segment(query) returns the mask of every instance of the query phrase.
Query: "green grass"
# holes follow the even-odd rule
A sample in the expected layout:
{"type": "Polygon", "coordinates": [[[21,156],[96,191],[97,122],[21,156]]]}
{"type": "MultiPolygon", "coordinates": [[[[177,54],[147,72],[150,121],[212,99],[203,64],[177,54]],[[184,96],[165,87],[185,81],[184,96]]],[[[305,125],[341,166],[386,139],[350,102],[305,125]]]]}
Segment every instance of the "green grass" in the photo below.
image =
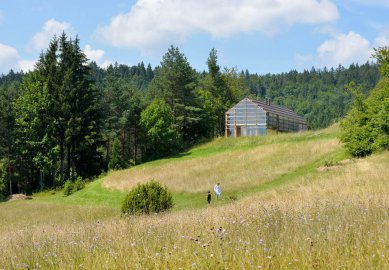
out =
{"type": "MultiPolygon", "coordinates": [[[[303,151],[298,153],[321,153],[305,163],[302,157],[294,168],[281,173],[273,174],[269,181],[231,189],[227,185],[223,186],[222,201],[212,200],[212,207],[206,207],[206,193],[177,192],[173,194],[176,205],[172,212],[147,216],[122,216],[119,210],[124,193],[103,188],[104,177],[87,184],[84,189],[64,198],[61,192],[45,192],[34,194],[33,200],[0,203],[0,269],[196,269],[389,269],[388,253],[389,239],[389,186],[387,181],[389,156],[387,151],[367,158],[354,160],[327,171],[316,170],[321,166],[336,164],[349,157],[341,145],[328,143],[335,141],[337,130],[328,130],[295,134],[282,134],[261,138],[219,139],[193,148],[189,154],[150,163],[135,167],[156,170],[166,168],[173,169],[181,163],[196,165],[195,159],[211,160],[216,163],[225,156],[238,157],[243,166],[248,154],[267,152],[263,160],[269,164],[283,157],[279,148],[289,152],[310,147],[315,151],[303,151]],[[322,151],[322,146],[330,146],[331,151],[322,151]]],[[[259,170],[255,167],[241,166],[242,174],[251,173],[244,170],[259,170]]],[[[290,156],[290,163],[294,162],[297,156],[290,156]]],[[[271,170],[278,170],[274,165],[271,170]]]]}
{"type": "Polygon", "coordinates": [[[296,133],[274,133],[268,136],[250,137],[230,138],[220,137],[208,142],[199,144],[187,151],[168,157],[138,165],[137,168],[151,167],[173,162],[206,157],[226,152],[241,151],[245,151],[259,146],[266,145],[277,144],[285,142],[290,143],[301,143],[309,141],[323,140],[328,139],[333,139],[337,138],[339,134],[338,125],[334,125],[326,129],[315,131],[311,131],[296,133]]]}
{"type": "Polygon", "coordinates": [[[123,192],[105,189],[102,185],[103,178],[99,178],[99,179],[92,182],[87,183],[84,189],[81,190],[74,193],[69,196],[64,196],[62,191],[50,191],[38,193],[34,194],[34,200],[41,202],[49,202],[62,204],[86,206],[101,206],[113,208],[120,208],[120,207],[125,195],[123,192]]]}
{"type": "MultiPolygon", "coordinates": [[[[146,168],[161,166],[176,162],[183,162],[188,160],[204,158],[230,152],[245,152],[262,146],[285,143],[290,144],[303,144],[307,142],[329,140],[336,138],[338,132],[337,128],[332,127],[325,130],[291,134],[280,133],[262,137],[220,138],[207,143],[201,144],[193,148],[187,152],[176,156],[150,162],[135,167],[130,170],[140,170],[146,168]]],[[[88,183],[84,189],[66,197],[63,195],[62,191],[51,191],[34,194],[34,197],[37,202],[44,202],[74,205],[97,206],[95,205],[119,209],[126,193],[115,190],[110,190],[102,186],[104,179],[103,176],[93,182],[88,183]]],[[[223,193],[222,200],[217,202],[213,195],[212,205],[214,206],[227,204],[255,193],[265,191],[292,182],[300,176],[306,174],[315,173],[317,167],[323,165],[327,160],[336,161],[344,159],[346,155],[344,150],[339,149],[313,162],[303,165],[276,178],[272,179],[267,183],[247,188],[243,186],[237,190],[223,187],[223,193]]],[[[207,207],[205,192],[173,192],[174,205],[174,211],[207,207]]],[[[211,185],[209,189],[213,189],[211,185]]]]}

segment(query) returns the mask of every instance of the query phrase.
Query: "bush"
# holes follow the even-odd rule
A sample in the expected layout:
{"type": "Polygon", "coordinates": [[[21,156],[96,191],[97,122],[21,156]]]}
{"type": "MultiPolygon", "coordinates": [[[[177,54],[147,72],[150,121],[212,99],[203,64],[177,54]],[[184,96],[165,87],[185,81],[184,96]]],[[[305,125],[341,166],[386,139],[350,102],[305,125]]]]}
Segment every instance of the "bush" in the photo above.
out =
{"type": "Polygon", "coordinates": [[[72,194],[73,192],[74,187],[74,183],[72,181],[68,180],[67,180],[64,185],[63,190],[63,192],[64,196],[68,196],[72,194]]]}
{"type": "Polygon", "coordinates": [[[78,177],[75,182],[71,181],[72,180],[67,180],[64,185],[63,192],[64,196],[68,196],[74,193],[75,192],[80,190],[84,188],[85,186],[85,181],[83,181],[81,177],[78,177]]]}
{"type": "Polygon", "coordinates": [[[85,181],[83,181],[81,177],[78,177],[74,183],[73,188],[73,193],[82,189],[85,187],[85,181]]]}
{"type": "Polygon", "coordinates": [[[165,211],[173,207],[173,198],[171,192],[169,192],[166,186],[162,186],[158,181],[152,180],[148,182],[143,184],[139,184],[130,191],[126,196],[123,202],[121,207],[122,213],[127,214],[145,214],[156,213],[160,212],[165,211]]]}

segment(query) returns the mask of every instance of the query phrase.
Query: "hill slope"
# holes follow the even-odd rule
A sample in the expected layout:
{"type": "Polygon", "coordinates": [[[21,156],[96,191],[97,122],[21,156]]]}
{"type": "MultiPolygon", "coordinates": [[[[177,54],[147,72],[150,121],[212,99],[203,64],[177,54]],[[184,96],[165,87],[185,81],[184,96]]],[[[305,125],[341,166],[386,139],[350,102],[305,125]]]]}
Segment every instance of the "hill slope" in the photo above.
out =
{"type": "MultiPolygon", "coordinates": [[[[233,140],[219,139],[195,148],[185,155],[153,162],[125,171],[113,173],[88,185],[85,190],[64,198],[58,194],[42,194],[32,200],[0,203],[0,269],[32,268],[43,269],[253,269],[267,268],[276,269],[336,269],[389,269],[388,252],[389,232],[389,151],[363,159],[354,160],[336,165],[337,161],[344,159],[345,155],[336,138],[336,128],[300,134],[284,134],[259,138],[244,138],[233,140]],[[128,189],[135,181],[118,178],[121,172],[123,177],[137,175],[142,169],[147,177],[155,170],[160,172],[159,176],[174,190],[178,209],[188,209],[159,215],[132,217],[121,217],[118,210],[111,208],[123,193],[102,188],[102,182],[117,188],[128,189]],[[165,175],[175,175],[170,169],[177,167],[184,170],[183,164],[199,164],[206,168],[211,161],[223,163],[225,156],[238,158],[241,166],[236,171],[243,180],[224,182],[224,189],[231,194],[238,194],[239,200],[233,202],[224,194],[226,204],[212,204],[219,207],[196,209],[187,208],[206,206],[204,193],[194,185],[184,189],[165,175]],[[291,158],[290,170],[280,162],[283,173],[263,170],[261,164],[286,159],[284,152],[291,158]],[[268,171],[267,177],[259,178],[258,170],[263,174],[268,171]],[[256,157],[266,150],[271,154],[256,157]],[[187,203],[199,198],[198,203],[187,203]],[[253,163],[246,168],[244,162],[253,163]],[[321,171],[316,168],[326,164],[321,171]],[[294,151],[305,157],[300,158],[294,151]]],[[[198,176],[198,181],[208,184],[198,176]]]]}
{"type": "Polygon", "coordinates": [[[309,171],[313,171],[319,166],[329,162],[335,162],[346,156],[337,138],[337,126],[325,130],[290,134],[275,134],[263,137],[220,138],[196,147],[187,152],[175,157],[159,160],[141,165],[127,170],[112,172],[105,178],[103,183],[106,188],[127,191],[138,183],[154,179],[164,184],[175,193],[178,200],[178,208],[181,208],[180,200],[182,196],[193,202],[192,207],[203,203],[204,194],[213,187],[216,182],[220,182],[223,189],[224,198],[240,196],[244,196],[267,187],[277,185],[299,174],[303,174],[309,171]]]}

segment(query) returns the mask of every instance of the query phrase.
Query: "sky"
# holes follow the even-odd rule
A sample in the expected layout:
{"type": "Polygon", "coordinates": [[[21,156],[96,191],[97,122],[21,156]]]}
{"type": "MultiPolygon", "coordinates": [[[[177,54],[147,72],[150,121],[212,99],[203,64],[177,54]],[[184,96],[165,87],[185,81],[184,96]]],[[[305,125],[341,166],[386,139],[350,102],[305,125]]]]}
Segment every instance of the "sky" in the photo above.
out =
{"type": "Polygon", "coordinates": [[[212,47],[217,50],[218,62],[221,67],[234,68],[260,74],[288,72],[293,69],[300,71],[313,68],[336,67],[340,64],[347,67],[352,63],[363,64],[372,60],[373,48],[389,46],[389,0],[182,0],[114,0],[106,1],[84,0],[0,0],[0,73],[7,74],[10,69],[27,71],[32,70],[39,55],[47,49],[50,41],[54,35],[60,35],[63,31],[72,38],[78,35],[81,47],[89,59],[104,68],[113,63],[136,65],[142,61],[154,67],[160,64],[163,56],[171,45],[176,46],[184,53],[192,67],[199,71],[207,70],[206,62],[212,47]]]}

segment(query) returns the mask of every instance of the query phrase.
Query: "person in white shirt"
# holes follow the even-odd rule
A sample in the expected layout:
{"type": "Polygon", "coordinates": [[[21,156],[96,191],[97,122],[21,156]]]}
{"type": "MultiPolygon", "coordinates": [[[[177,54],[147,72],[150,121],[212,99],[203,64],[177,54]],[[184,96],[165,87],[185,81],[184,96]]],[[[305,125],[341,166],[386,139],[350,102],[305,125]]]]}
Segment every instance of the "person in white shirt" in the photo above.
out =
{"type": "Polygon", "coordinates": [[[215,183],[214,190],[217,200],[219,200],[222,192],[221,188],[220,183],[217,183],[216,185],[215,183]]]}

